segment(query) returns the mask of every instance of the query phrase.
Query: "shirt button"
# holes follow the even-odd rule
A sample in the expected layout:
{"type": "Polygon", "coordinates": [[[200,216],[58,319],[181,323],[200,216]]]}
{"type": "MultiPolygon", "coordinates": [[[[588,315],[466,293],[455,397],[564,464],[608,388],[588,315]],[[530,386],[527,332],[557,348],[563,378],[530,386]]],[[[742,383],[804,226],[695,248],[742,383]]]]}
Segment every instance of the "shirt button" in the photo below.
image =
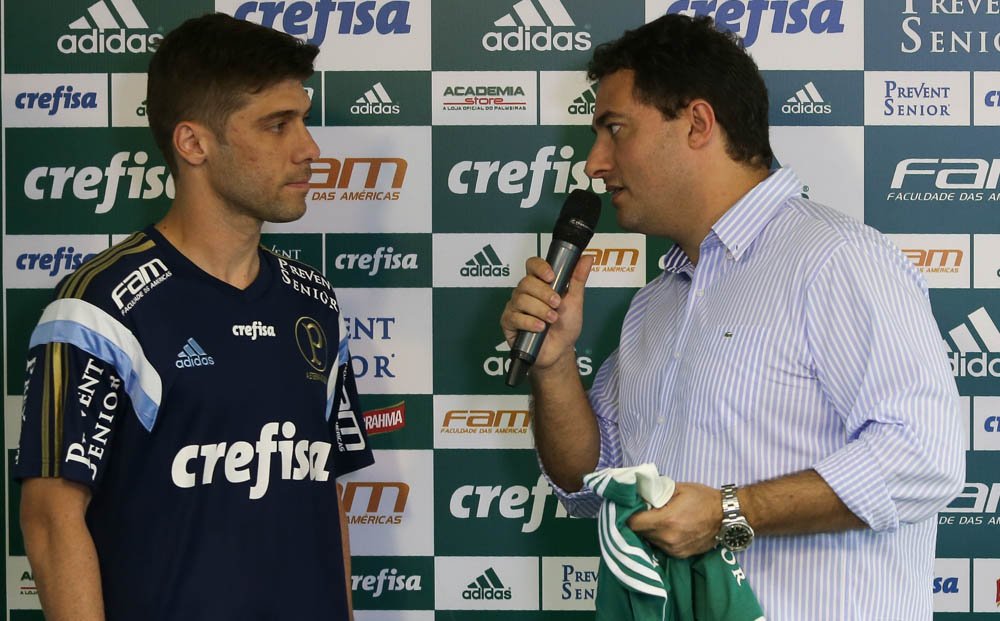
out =
{"type": "Polygon", "coordinates": [[[728,251],[726,253],[726,258],[731,261],[732,260],[734,259],[732,252],[728,251]]]}
{"type": "Polygon", "coordinates": [[[703,297],[704,295],[704,291],[703,289],[699,289],[695,291],[695,295],[698,297],[703,297]]]}
{"type": "Polygon", "coordinates": [[[662,425],[665,423],[665,417],[661,416],[656,419],[657,424],[662,425]]]}
{"type": "Polygon", "coordinates": [[[674,359],[675,359],[679,360],[681,357],[681,352],[677,351],[676,350],[673,354],[674,359]]]}

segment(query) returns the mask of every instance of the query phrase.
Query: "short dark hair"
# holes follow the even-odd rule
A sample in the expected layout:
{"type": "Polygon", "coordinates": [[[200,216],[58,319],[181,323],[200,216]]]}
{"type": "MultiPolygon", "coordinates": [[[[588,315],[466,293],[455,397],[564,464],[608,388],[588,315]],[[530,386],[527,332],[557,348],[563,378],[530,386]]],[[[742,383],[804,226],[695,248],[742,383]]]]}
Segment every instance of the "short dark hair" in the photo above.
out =
{"type": "Polygon", "coordinates": [[[710,17],[704,16],[692,18],[681,14],[668,14],[638,28],[626,31],[620,38],[597,47],[587,69],[589,79],[596,80],[625,68],[634,72],[634,95],[638,100],[657,107],[666,119],[674,119],[693,99],[702,98],[709,102],[727,137],[727,152],[734,161],[770,167],[773,159],[768,132],[768,97],[766,87],[757,66],[734,33],[718,31],[710,17]]]}
{"type": "Polygon", "coordinates": [[[202,121],[222,140],[229,115],[243,106],[247,95],[259,92],[286,79],[306,79],[313,74],[313,63],[319,48],[272,29],[220,13],[214,13],[187,20],[162,39],[149,63],[147,93],[147,116],[154,138],[173,173],[177,175],[177,165],[172,145],[172,135],[177,124],[186,120],[202,121]]]}

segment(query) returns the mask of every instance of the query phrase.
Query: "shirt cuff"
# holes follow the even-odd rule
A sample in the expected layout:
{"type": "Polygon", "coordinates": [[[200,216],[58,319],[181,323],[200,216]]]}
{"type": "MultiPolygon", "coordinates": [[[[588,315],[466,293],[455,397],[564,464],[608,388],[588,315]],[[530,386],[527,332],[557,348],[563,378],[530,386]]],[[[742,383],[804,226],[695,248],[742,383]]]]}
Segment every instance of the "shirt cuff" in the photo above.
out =
{"type": "Polygon", "coordinates": [[[874,457],[863,439],[857,439],[819,462],[813,468],[827,483],[851,512],[867,524],[874,531],[892,531],[898,528],[899,522],[895,504],[882,477],[883,467],[874,457]]]}

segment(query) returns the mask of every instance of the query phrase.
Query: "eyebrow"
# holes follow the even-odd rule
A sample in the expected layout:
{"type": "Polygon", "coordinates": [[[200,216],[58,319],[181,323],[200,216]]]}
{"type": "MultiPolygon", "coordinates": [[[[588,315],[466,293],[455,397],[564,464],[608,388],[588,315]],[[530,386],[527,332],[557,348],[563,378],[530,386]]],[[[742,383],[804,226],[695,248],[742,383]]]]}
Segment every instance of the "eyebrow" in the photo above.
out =
{"type": "Polygon", "coordinates": [[[605,126],[611,119],[617,119],[623,116],[611,110],[609,110],[602,113],[594,119],[591,125],[591,131],[596,134],[597,128],[605,126]]]}
{"type": "Polygon", "coordinates": [[[308,111],[305,113],[300,113],[300,111],[291,109],[281,110],[270,113],[258,119],[258,124],[266,124],[274,121],[291,119],[308,116],[308,111]]]}

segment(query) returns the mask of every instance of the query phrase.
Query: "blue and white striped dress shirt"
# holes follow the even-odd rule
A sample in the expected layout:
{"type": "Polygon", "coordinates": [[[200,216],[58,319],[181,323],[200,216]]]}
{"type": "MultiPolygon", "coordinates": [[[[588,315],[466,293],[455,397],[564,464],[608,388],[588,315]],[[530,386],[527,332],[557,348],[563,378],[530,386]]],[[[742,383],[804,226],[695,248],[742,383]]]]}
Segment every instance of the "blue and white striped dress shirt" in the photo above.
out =
{"type": "MultiPolygon", "coordinates": [[[[908,260],[880,233],[840,213],[798,196],[801,181],[787,168],[776,171],[728,210],[703,241],[696,267],[676,245],[667,255],[665,272],[637,293],[625,317],[618,348],[601,367],[589,395],[601,429],[600,469],[654,462],[660,471],[678,481],[743,485],[813,468],[870,530],[806,536],[761,537],[739,558],[769,621],[929,620],[933,616],[931,587],[936,533],[935,515],[960,491],[965,477],[958,394],[931,311],[924,281],[908,260]]],[[[600,499],[587,490],[569,494],[555,488],[571,514],[596,514],[600,499]]]]}

